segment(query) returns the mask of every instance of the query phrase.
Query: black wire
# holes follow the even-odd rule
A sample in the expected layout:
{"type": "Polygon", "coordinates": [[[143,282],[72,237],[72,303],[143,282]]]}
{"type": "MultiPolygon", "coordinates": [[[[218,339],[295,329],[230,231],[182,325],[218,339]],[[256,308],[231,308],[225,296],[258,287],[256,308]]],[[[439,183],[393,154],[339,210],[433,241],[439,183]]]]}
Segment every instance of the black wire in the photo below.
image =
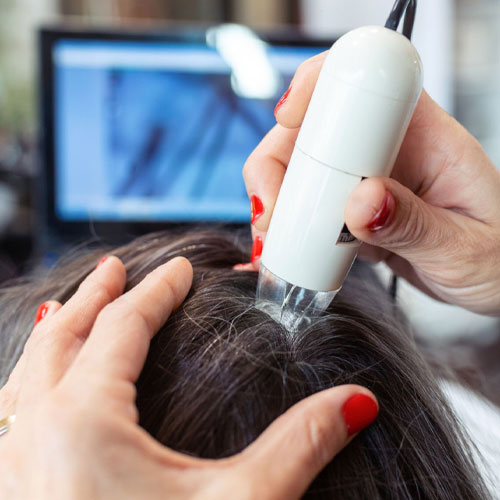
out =
{"type": "Polygon", "coordinates": [[[414,24],[416,13],[417,4],[417,0],[411,0],[409,5],[406,10],[403,29],[403,35],[407,37],[410,41],[412,35],[414,24]]]}
{"type": "Polygon", "coordinates": [[[391,12],[387,20],[385,27],[393,30],[397,30],[404,12],[405,12],[410,0],[396,0],[393,7],[391,12]]]}
{"type": "MultiPolygon", "coordinates": [[[[415,19],[417,4],[417,0],[396,0],[396,1],[385,25],[387,29],[397,30],[404,13],[405,15],[403,29],[403,35],[411,40],[415,19]]],[[[398,277],[393,274],[391,281],[389,292],[393,300],[396,300],[398,288],[398,277]]]]}
{"type": "Polygon", "coordinates": [[[398,277],[394,274],[393,273],[391,280],[389,291],[390,296],[394,303],[397,299],[398,285],[398,277]]]}
{"type": "Polygon", "coordinates": [[[404,14],[405,14],[403,31],[403,35],[410,39],[412,35],[415,18],[417,4],[417,0],[396,0],[396,1],[385,25],[387,29],[397,30],[404,14]]]}

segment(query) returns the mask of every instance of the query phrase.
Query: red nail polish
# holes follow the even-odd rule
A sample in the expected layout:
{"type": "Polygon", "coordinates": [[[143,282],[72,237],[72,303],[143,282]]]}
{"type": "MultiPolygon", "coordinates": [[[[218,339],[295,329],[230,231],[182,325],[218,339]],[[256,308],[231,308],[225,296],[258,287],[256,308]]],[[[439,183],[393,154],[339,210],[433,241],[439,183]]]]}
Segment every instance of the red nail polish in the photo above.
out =
{"type": "Polygon", "coordinates": [[[291,91],[291,86],[283,95],[277,104],[274,110],[274,114],[276,115],[280,108],[286,101],[291,91]]]}
{"type": "Polygon", "coordinates": [[[264,207],[262,202],[260,198],[255,195],[251,195],[251,223],[252,225],[263,215],[264,211],[264,207]]]}
{"type": "Polygon", "coordinates": [[[386,191],[384,201],[381,207],[367,226],[368,229],[372,232],[377,232],[381,230],[388,223],[389,219],[393,213],[395,208],[395,200],[392,194],[388,191],[386,191]]]}
{"type": "Polygon", "coordinates": [[[348,436],[352,436],[367,427],[374,421],[378,414],[378,405],[372,397],[364,394],[357,394],[346,401],[342,408],[342,413],[347,429],[348,436]]]}
{"type": "Polygon", "coordinates": [[[250,259],[252,264],[253,263],[260,258],[262,253],[263,247],[263,242],[261,237],[257,236],[255,239],[252,249],[251,259],[250,259]]]}
{"type": "Polygon", "coordinates": [[[99,262],[96,267],[96,269],[98,268],[107,261],[108,257],[109,256],[106,256],[102,258],[99,262]]]}
{"type": "Polygon", "coordinates": [[[42,303],[39,307],[37,311],[35,320],[34,322],[34,326],[35,326],[45,317],[49,310],[49,305],[46,303],[42,303]]]}

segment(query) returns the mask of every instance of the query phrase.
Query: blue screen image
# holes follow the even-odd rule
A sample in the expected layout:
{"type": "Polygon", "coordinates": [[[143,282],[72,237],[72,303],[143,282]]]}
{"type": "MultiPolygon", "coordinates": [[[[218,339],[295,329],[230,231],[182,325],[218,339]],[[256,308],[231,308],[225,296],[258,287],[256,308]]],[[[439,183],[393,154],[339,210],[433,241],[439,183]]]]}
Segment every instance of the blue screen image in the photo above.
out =
{"type": "Polygon", "coordinates": [[[249,221],[249,203],[242,177],[242,169],[246,159],[262,138],[275,124],[273,110],[277,100],[286,89],[298,65],[304,60],[320,52],[322,48],[269,46],[269,59],[282,77],[280,87],[271,99],[243,98],[234,91],[231,78],[231,69],[215,49],[203,44],[77,40],[58,40],[53,49],[55,95],[55,206],[57,218],[64,221],[221,221],[244,222],[249,221]]]}

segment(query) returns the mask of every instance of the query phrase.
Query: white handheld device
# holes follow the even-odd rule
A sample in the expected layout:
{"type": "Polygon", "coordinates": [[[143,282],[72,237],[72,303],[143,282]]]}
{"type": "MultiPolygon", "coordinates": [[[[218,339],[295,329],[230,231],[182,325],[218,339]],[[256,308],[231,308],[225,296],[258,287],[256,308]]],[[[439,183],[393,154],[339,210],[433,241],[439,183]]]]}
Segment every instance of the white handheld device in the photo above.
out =
{"type": "Polygon", "coordinates": [[[303,321],[324,311],[340,289],[354,261],[360,244],[350,233],[344,221],[344,209],[350,193],[364,178],[390,175],[423,87],[423,73],[420,57],[408,38],[394,30],[382,27],[368,26],[349,32],[334,44],[326,59],[301,128],[275,207],[263,250],[257,293],[257,305],[292,331],[303,321]]]}

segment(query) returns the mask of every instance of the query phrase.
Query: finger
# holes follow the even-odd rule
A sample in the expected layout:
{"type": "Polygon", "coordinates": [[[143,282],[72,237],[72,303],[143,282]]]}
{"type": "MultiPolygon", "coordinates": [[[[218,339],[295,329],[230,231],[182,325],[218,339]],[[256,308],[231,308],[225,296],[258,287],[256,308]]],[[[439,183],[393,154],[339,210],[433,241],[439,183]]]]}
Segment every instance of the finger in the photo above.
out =
{"type": "Polygon", "coordinates": [[[88,335],[97,316],[104,306],[116,299],[122,292],[125,285],[126,274],[125,269],[120,260],[115,257],[110,257],[96,269],[82,282],[77,291],[57,312],[43,318],[35,327],[26,345],[26,359],[20,395],[20,403],[29,404],[38,399],[48,390],[56,385],[73,361],[88,335]]]}
{"type": "Polygon", "coordinates": [[[258,216],[252,218],[252,222],[259,231],[267,231],[277,197],[297,138],[298,130],[288,130],[277,124],[264,138],[247,160],[243,169],[243,175],[248,195],[252,204],[252,212],[254,213],[254,206],[259,205],[258,216]]]}
{"type": "MultiPolygon", "coordinates": [[[[60,302],[56,301],[47,301],[39,306],[36,313],[34,323],[35,328],[41,321],[46,320],[46,321],[58,311],[60,310],[62,306],[60,302]]],[[[27,354],[25,349],[9,377],[8,383],[12,383],[19,386],[23,375],[27,358],[27,354]]],[[[33,336],[35,331],[34,329],[28,338],[27,344],[33,336]]]]}
{"type": "Polygon", "coordinates": [[[184,300],[191,286],[193,274],[191,265],[187,259],[179,257],[161,266],[149,274],[141,283],[108,306],[99,315],[88,339],[68,374],[67,383],[78,385],[84,381],[88,387],[95,381],[98,389],[103,381],[135,382],[143,366],[149,346],[150,340],[171,314],[184,300]]]}
{"type": "Polygon", "coordinates": [[[98,314],[104,307],[122,294],[125,286],[126,278],[126,269],[118,257],[110,256],[101,260],[95,270],[89,274],[85,280],[81,283],[76,293],[66,302],[57,315],[50,323],[44,323],[44,327],[71,333],[73,337],[82,340],[87,338],[98,314]]]}
{"type": "Polygon", "coordinates": [[[279,124],[284,127],[291,129],[300,127],[302,123],[323,65],[328,54],[328,50],[303,62],[298,68],[294,76],[285,99],[282,98],[275,110],[275,116],[279,124]]]}
{"type": "Polygon", "coordinates": [[[450,216],[445,210],[430,206],[394,180],[385,178],[371,178],[363,181],[355,189],[348,200],[345,211],[346,223],[353,234],[365,243],[381,247],[406,258],[416,255],[423,257],[423,253],[435,259],[436,248],[451,236],[452,230],[450,216]]]}
{"type": "MultiPolygon", "coordinates": [[[[0,391],[0,417],[7,415],[15,414],[17,401],[26,364],[27,356],[26,352],[23,352],[9,376],[7,381],[0,391]]],[[[54,314],[62,307],[60,303],[56,301],[47,301],[39,306],[35,316],[34,326],[35,326],[41,321],[52,316],[54,314]]]]}
{"type": "Polygon", "coordinates": [[[252,225],[252,238],[253,242],[250,257],[250,261],[233,266],[233,270],[243,272],[259,272],[260,268],[261,258],[263,247],[265,241],[266,233],[258,230],[252,225]]]}
{"type": "Polygon", "coordinates": [[[300,498],[315,477],[350,441],[361,430],[371,424],[378,414],[378,406],[375,396],[368,390],[358,386],[348,385],[333,388],[314,395],[298,403],[279,418],[251,445],[237,458],[240,462],[242,475],[254,484],[261,484],[275,493],[274,498],[300,498]]]}
{"type": "Polygon", "coordinates": [[[248,195],[251,201],[252,224],[260,231],[266,232],[268,228],[279,192],[295,143],[302,122],[327,53],[326,51],[306,61],[300,65],[292,81],[290,89],[280,101],[275,110],[276,119],[278,123],[266,136],[250,156],[244,166],[243,175],[248,195]]]}
{"type": "MultiPolygon", "coordinates": [[[[346,222],[352,234],[362,241],[389,251],[403,258],[414,268],[418,270],[419,277],[430,276],[437,285],[464,286],[458,282],[464,278],[469,266],[465,265],[478,248],[478,242],[470,238],[482,239],[485,225],[454,211],[432,206],[392,179],[382,178],[372,178],[364,181],[354,190],[347,203],[345,212],[346,222]]],[[[399,265],[400,261],[394,260],[394,266],[399,265]]],[[[469,284],[473,284],[473,279],[468,279],[469,284]]]]}
{"type": "Polygon", "coordinates": [[[34,327],[38,325],[43,319],[47,319],[54,315],[62,306],[59,302],[55,301],[48,301],[40,305],[35,316],[34,327]]]}
{"type": "Polygon", "coordinates": [[[249,262],[251,263],[243,263],[233,266],[233,270],[239,272],[256,272],[260,271],[256,264],[249,262]]]}

